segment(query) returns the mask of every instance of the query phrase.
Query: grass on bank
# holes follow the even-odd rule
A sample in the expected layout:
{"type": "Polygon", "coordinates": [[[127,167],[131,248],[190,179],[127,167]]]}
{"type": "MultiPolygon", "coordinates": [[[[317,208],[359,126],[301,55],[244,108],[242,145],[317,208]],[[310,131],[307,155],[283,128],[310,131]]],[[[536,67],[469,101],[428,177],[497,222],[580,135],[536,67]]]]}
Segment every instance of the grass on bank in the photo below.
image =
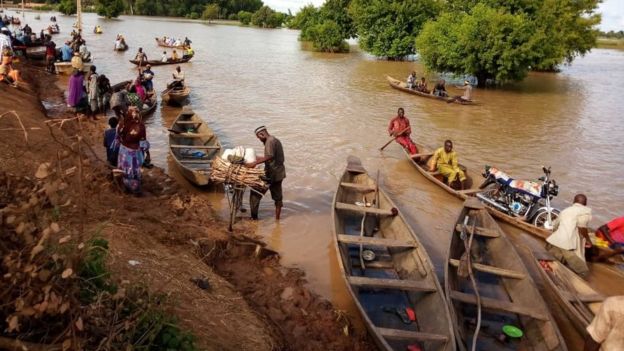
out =
{"type": "Polygon", "coordinates": [[[601,37],[597,39],[597,47],[600,48],[607,49],[611,49],[624,50],[624,39],[607,38],[601,37]]]}

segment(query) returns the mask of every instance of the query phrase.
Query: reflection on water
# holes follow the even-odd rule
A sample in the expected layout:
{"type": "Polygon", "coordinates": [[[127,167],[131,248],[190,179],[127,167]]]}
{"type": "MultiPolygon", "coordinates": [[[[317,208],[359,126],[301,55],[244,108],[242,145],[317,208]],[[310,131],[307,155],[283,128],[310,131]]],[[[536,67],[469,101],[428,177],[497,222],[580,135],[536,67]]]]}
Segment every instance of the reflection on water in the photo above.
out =
{"type": "MultiPolygon", "coordinates": [[[[312,288],[347,309],[351,308],[335,260],[329,222],[332,195],[349,153],[360,157],[370,172],[381,170],[381,183],[401,208],[428,250],[441,277],[450,229],[462,204],[421,177],[394,144],[381,153],[377,149],[387,141],[386,124],[400,106],[404,106],[413,126],[413,138],[429,146],[441,145],[444,139],[452,139],[461,160],[477,179],[484,164],[497,165],[516,178],[534,179],[541,176],[541,165],[552,166],[553,176],[562,187],[556,205],[567,206],[576,192],[585,192],[595,212],[595,226],[624,212],[624,178],[621,173],[624,127],[622,120],[624,101],[619,97],[624,79],[624,52],[597,49],[558,74],[533,73],[524,82],[500,89],[477,90],[475,96],[482,103],[477,106],[448,105],[435,100],[419,98],[390,89],[384,75],[404,79],[412,69],[422,75],[423,69],[418,63],[378,61],[358,52],[346,55],[331,55],[303,51],[297,39],[298,32],[168,21],[141,17],[107,20],[88,13],[85,17],[86,38],[96,58],[95,65],[115,82],[129,78],[137,72],[128,61],[141,45],[151,59],[163,51],[155,45],[154,36],[191,37],[197,56],[182,68],[187,74],[193,108],[217,133],[225,146],[244,145],[254,147],[261,153],[261,144],[253,135],[253,129],[262,124],[283,143],[286,159],[287,177],[284,183],[285,200],[284,219],[275,224],[271,199],[262,201],[258,233],[283,254],[284,264],[305,268],[312,288]],[[112,52],[113,41],[117,33],[124,33],[131,48],[125,53],[112,52]],[[96,23],[103,27],[104,34],[97,36],[89,32],[96,23]]],[[[148,121],[148,134],[154,148],[152,157],[157,166],[168,167],[166,130],[179,110],[161,106],[148,121]]],[[[156,89],[164,89],[174,66],[154,67],[156,89]]],[[[214,200],[216,211],[223,214],[227,206],[222,194],[216,192],[205,195],[214,200]]],[[[57,43],[67,37],[73,17],[57,16],[64,34],[56,37],[57,43]]],[[[517,240],[541,247],[527,235],[505,226],[517,240]]],[[[36,31],[45,21],[29,22],[36,31]]]]}

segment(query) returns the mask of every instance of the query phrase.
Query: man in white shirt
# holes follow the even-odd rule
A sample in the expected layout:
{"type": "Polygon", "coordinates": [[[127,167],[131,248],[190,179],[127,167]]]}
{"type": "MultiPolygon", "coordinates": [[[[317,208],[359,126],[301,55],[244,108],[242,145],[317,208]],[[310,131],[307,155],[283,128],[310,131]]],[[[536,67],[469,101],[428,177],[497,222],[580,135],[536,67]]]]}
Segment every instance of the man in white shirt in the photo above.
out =
{"type": "Polygon", "coordinates": [[[619,351],[624,349],[624,296],[613,296],[604,300],[603,304],[591,323],[587,328],[588,335],[585,342],[585,351],[619,351]]]}
{"type": "Polygon", "coordinates": [[[4,27],[0,29],[0,53],[3,52],[4,48],[7,47],[12,50],[11,40],[10,36],[10,32],[8,28],[4,27]]]}
{"type": "Polygon", "coordinates": [[[168,59],[166,51],[164,51],[161,57],[161,62],[165,63],[168,62],[168,59]]]}
{"type": "Polygon", "coordinates": [[[546,249],[557,259],[566,265],[580,276],[585,277],[589,272],[587,264],[585,260],[585,245],[592,246],[588,234],[587,226],[592,217],[591,212],[591,208],[587,207],[587,199],[585,195],[581,194],[576,194],[573,205],[563,210],[557,219],[554,224],[554,233],[547,238],[546,249]]]}

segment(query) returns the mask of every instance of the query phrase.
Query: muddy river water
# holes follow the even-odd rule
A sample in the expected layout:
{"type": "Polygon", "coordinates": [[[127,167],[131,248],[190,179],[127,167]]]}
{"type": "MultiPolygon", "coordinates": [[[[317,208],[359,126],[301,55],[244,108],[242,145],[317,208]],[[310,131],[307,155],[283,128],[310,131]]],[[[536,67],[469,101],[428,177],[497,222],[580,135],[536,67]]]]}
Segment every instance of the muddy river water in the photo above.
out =
{"type": "MultiPolygon", "coordinates": [[[[415,62],[388,62],[378,60],[356,50],[350,54],[330,55],[303,50],[296,30],[271,30],[138,17],[107,20],[88,13],[84,19],[85,35],[99,72],[107,75],[113,83],[130,78],[137,70],[128,61],[142,45],[149,58],[159,58],[163,50],[155,45],[154,37],[165,35],[192,38],[197,57],[183,67],[191,90],[191,106],[216,132],[225,146],[243,145],[255,148],[261,154],[262,146],[253,134],[253,129],[262,124],[283,143],[286,157],[287,178],[284,183],[285,207],[281,223],[272,219],[272,203],[269,198],[263,201],[256,232],[282,254],[284,264],[305,270],[312,289],[332,300],[338,307],[353,311],[337,266],[330,228],[331,200],[348,154],[359,156],[372,175],[380,169],[380,182],[404,213],[430,254],[440,276],[452,226],[462,203],[429,182],[412,167],[397,145],[391,145],[382,153],[377,150],[388,140],[386,125],[399,106],[404,107],[413,127],[413,139],[431,147],[441,145],[445,138],[453,139],[460,159],[478,181],[483,165],[496,165],[517,178],[535,179],[541,175],[541,165],[550,165],[561,190],[555,204],[562,208],[569,205],[575,192],[585,192],[594,211],[593,226],[624,214],[624,178],[622,171],[624,144],[624,101],[621,93],[624,86],[624,51],[594,50],[557,74],[533,73],[523,82],[499,89],[475,90],[475,98],[482,103],[478,106],[462,106],[416,97],[391,89],[386,82],[385,74],[404,79],[412,69],[422,75],[423,67],[415,62]],[[116,33],[124,33],[131,48],[125,53],[112,52],[116,33]],[[91,31],[96,23],[102,26],[105,34],[95,35],[91,31]]],[[[160,106],[147,123],[154,164],[167,168],[170,164],[165,128],[169,126],[179,110],[160,106]]],[[[624,284],[614,284],[612,272],[603,267],[594,267],[596,284],[608,294],[624,293],[624,284]]],[[[162,90],[171,75],[172,66],[154,67],[156,90],[162,90]]],[[[512,228],[503,226],[515,240],[539,250],[543,244],[512,228]]],[[[197,191],[214,200],[216,210],[225,216],[227,203],[222,193],[215,191],[197,191]]],[[[73,17],[57,16],[63,33],[55,38],[58,45],[68,37],[73,17]]],[[[35,31],[47,24],[48,15],[42,15],[42,21],[28,21],[35,31]]],[[[572,345],[580,343],[578,336],[571,335],[572,345]]]]}

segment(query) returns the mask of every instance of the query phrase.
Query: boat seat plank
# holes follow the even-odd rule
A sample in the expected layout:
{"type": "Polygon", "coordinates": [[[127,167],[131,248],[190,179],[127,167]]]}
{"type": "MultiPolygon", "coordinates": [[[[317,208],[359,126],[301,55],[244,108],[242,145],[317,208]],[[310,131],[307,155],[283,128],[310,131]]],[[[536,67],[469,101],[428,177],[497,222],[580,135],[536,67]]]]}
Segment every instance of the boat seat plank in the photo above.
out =
{"type": "Polygon", "coordinates": [[[195,164],[211,164],[212,162],[212,160],[211,159],[201,160],[188,160],[182,159],[178,161],[182,163],[195,164]]]}
{"type": "Polygon", "coordinates": [[[369,192],[373,192],[377,190],[374,186],[362,184],[343,182],[341,182],[340,185],[341,187],[357,191],[366,193],[369,192]]]}
{"type": "Polygon", "coordinates": [[[577,299],[582,302],[587,303],[599,302],[603,302],[605,298],[603,295],[597,293],[589,294],[577,294],[576,297],[571,293],[567,291],[560,290],[561,294],[568,300],[574,302],[576,302],[577,299]]]}
{"type": "Polygon", "coordinates": [[[192,138],[196,138],[211,137],[215,134],[211,133],[170,133],[170,135],[175,137],[192,138]]]}
{"type": "Polygon", "coordinates": [[[444,342],[448,342],[448,336],[440,334],[412,331],[405,330],[375,327],[379,334],[386,338],[391,339],[396,339],[419,340],[427,340],[444,342]]]}
{"type": "Polygon", "coordinates": [[[408,156],[412,158],[424,157],[428,157],[433,155],[433,153],[418,153],[416,154],[412,154],[408,156]]]}
{"type": "MultiPolygon", "coordinates": [[[[525,274],[517,271],[500,268],[494,266],[486,265],[478,263],[473,263],[472,266],[475,270],[487,273],[495,274],[496,275],[507,278],[522,279],[526,278],[525,274]]],[[[456,259],[450,259],[449,262],[451,266],[455,267],[459,266],[460,261],[456,259]]]]}
{"type": "MultiPolygon", "coordinates": [[[[374,260],[376,261],[369,262],[365,262],[365,268],[368,269],[374,268],[377,269],[392,269],[396,267],[392,261],[384,261],[374,260]]],[[[359,259],[354,259],[351,263],[353,267],[357,268],[361,268],[361,263],[359,259]]]]}
{"type": "Polygon", "coordinates": [[[338,202],[335,203],[335,208],[339,210],[345,210],[372,214],[388,216],[392,216],[393,212],[388,209],[378,209],[374,207],[370,207],[358,206],[357,205],[338,202]]]}
{"type": "MultiPolygon", "coordinates": [[[[481,227],[475,227],[475,234],[481,236],[485,237],[496,238],[500,236],[500,234],[498,231],[487,228],[481,227]]],[[[462,224],[457,224],[456,229],[459,232],[463,231],[462,230],[462,224]]],[[[471,235],[472,228],[471,226],[467,226],[466,232],[471,235]]]]}
{"type": "Polygon", "coordinates": [[[171,148],[180,148],[185,149],[183,148],[190,149],[221,149],[221,146],[215,146],[195,145],[170,145],[171,148]]]}
{"type": "Polygon", "coordinates": [[[475,188],[477,189],[472,189],[460,190],[457,192],[461,194],[468,195],[478,193],[483,191],[483,189],[475,188]]]}
{"type": "MultiPolygon", "coordinates": [[[[481,297],[481,306],[486,309],[518,314],[523,315],[540,320],[548,321],[548,316],[544,314],[537,308],[526,307],[512,302],[494,299],[485,297],[481,297]]],[[[451,299],[465,303],[474,304],[476,305],[476,295],[464,293],[457,291],[451,291],[450,294],[451,299]]]]}
{"type": "Polygon", "coordinates": [[[338,241],[342,243],[351,244],[362,244],[369,245],[384,246],[390,248],[413,248],[417,246],[414,241],[407,240],[392,239],[372,237],[351,235],[338,234],[338,241]]]}
{"type": "Polygon", "coordinates": [[[184,124],[191,125],[198,124],[200,125],[204,122],[200,121],[178,121],[180,120],[174,122],[177,124],[184,124]]]}
{"type": "Polygon", "coordinates": [[[427,281],[406,280],[373,278],[350,276],[348,279],[350,284],[355,286],[362,287],[389,289],[394,289],[412,291],[435,292],[436,290],[434,285],[427,281]]]}

